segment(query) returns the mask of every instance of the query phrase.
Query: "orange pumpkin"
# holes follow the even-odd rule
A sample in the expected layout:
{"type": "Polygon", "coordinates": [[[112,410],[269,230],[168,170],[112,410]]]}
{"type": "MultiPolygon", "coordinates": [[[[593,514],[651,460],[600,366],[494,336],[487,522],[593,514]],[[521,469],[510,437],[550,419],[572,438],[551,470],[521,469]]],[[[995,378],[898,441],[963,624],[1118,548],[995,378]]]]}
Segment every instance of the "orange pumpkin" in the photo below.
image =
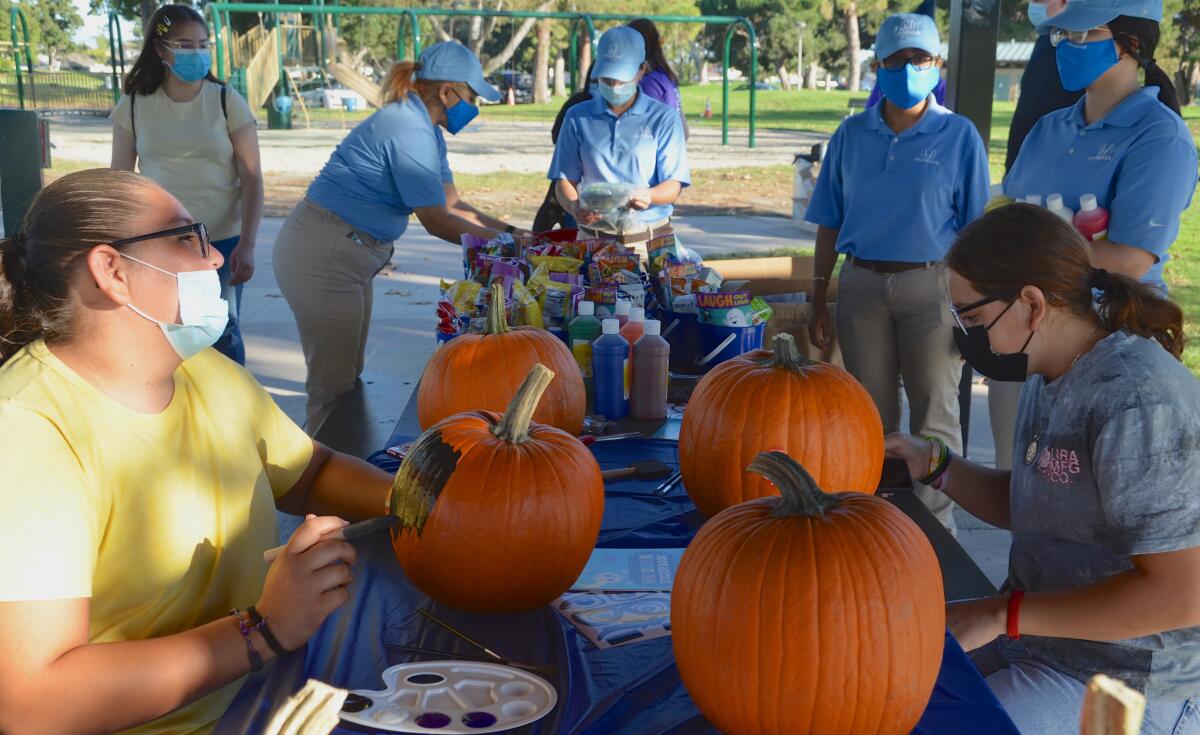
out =
{"type": "Polygon", "coordinates": [[[443,419],[418,437],[394,479],[388,510],[401,518],[400,528],[393,536],[393,550],[411,582],[431,597],[453,607],[473,612],[502,613],[530,610],[545,605],[566,591],[582,572],[598,538],[604,504],[604,483],[595,457],[577,437],[553,427],[530,423],[537,402],[553,379],[554,373],[540,364],[533,367],[503,416],[487,411],[466,412],[443,419]]]}
{"type": "Polygon", "coordinates": [[[684,685],[703,714],[725,735],[791,735],[795,733],[905,735],[916,725],[930,698],[941,664],[945,626],[942,579],[937,558],[920,528],[886,500],[859,492],[824,494],[800,464],[779,451],[758,456],[748,468],[775,483],[783,496],[751,500],[721,512],[702,527],[681,559],[672,594],[671,621],[675,657],[684,685]]]}
{"type": "Polygon", "coordinates": [[[533,365],[544,364],[557,374],[533,416],[537,422],[554,426],[574,435],[581,433],[586,407],[586,396],[582,375],[571,353],[564,343],[548,331],[531,327],[509,327],[505,318],[503,288],[498,281],[493,286],[485,333],[461,335],[436,350],[425,368],[418,390],[418,417],[421,428],[426,429],[449,415],[475,410],[502,412],[533,365]]]}
{"type": "Polygon", "coordinates": [[[742,470],[760,452],[780,449],[807,466],[820,485],[874,494],[880,480],[884,460],[882,420],[871,396],[846,370],[831,364],[802,359],[791,335],[783,333],[773,339],[774,353],[759,349],[718,365],[700,381],[684,413],[679,439],[680,465],[684,487],[697,507],[710,517],[726,508],[749,499],[779,494],[764,478],[748,474],[742,470]]]}

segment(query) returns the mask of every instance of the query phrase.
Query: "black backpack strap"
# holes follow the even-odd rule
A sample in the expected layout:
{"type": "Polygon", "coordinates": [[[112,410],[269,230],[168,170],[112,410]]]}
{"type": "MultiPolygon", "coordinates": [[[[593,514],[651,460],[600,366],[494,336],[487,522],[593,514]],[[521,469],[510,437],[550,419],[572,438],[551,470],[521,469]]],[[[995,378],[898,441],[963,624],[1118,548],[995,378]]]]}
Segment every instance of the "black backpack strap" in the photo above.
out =
{"type": "Polygon", "coordinates": [[[227,86],[224,84],[220,84],[220,101],[223,114],[226,120],[228,119],[227,105],[226,100],[227,86]]]}
{"type": "Polygon", "coordinates": [[[131,126],[133,136],[136,141],[136,128],[135,103],[137,94],[136,92],[130,95],[130,104],[131,126]]]}

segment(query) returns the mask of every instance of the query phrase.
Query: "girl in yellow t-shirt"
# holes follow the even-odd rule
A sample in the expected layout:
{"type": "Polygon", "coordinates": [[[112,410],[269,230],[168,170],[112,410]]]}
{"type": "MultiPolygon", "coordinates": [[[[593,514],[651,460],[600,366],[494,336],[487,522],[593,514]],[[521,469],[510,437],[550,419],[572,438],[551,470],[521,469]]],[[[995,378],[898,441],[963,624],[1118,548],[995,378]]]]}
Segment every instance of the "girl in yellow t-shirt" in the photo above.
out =
{"type": "Polygon", "coordinates": [[[123,93],[111,115],[113,123],[112,168],[133,171],[136,167],[182,202],[192,215],[208,227],[215,247],[227,261],[218,271],[224,297],[229,303],[229,321],[215,348],[240,364],[245,364],[245,347],[238,325],[242,285],[253,276],[256,234],[262,217],[263,191],[259,146],[253,112],[241,95],[212,76],[209,31],[202,16],[188,5],[165,5],[156,11],[145,28],[145,46],[123,82],[123,93]]]}
{"type": "Polygon", "coordinates": [[[383,513],[391,479],[387,473],[310,441],[244,369],[209,348],[224,328],[226,313],[215,274],[224,260],[209,242],[205,228],[168,192],[137,174],[106,169],[73,173],[47,186],[34,200],[18,235],[0,244],[0,626],[0,732],[196,733],[209,731],[235,694],[241,677],[281,652],[301,647],[331,612],[347,601],[354,547],[322,537],[346,521],[383,513]],[[276,539],[276,509],[309,516],[270,569],[261,557],[276,539]]]}

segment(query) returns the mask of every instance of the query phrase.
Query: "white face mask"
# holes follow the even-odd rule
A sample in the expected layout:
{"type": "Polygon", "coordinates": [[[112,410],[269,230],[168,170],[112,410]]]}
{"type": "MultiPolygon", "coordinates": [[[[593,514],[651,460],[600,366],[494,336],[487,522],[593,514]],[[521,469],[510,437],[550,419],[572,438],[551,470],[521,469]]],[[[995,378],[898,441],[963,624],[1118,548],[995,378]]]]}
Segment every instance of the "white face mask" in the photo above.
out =
{"type": "Polygon", "coordinates": [[[129,308],[141,317],[158,324],[167,340],[182,360],[186,360],[212,346],[222,335],[229,320],[228,302],[221,298],[221,288],[217,271],[213,269],[173,273],[123,253],[124,257],[177,279],[181,324],[157,321],[130,303],[129,308]]]}

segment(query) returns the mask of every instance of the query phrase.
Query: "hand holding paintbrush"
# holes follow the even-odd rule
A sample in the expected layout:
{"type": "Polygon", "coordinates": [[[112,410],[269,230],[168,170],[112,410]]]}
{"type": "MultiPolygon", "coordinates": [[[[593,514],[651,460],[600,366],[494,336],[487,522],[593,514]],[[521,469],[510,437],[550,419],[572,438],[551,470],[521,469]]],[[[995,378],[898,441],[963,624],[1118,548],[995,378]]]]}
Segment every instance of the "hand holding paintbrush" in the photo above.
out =
{"type": "MultiPolygon", "coordinates": [[[[375,518],[342,527],[324,535],[320,540],[350,540],[376,533],[393,529],[397,526],[399,519],[395,516],[388,515],[375,518]]],[[[271,564],[287,547],[283,545],[268,550],[263,553],[263,560],[271,564]]]]}

